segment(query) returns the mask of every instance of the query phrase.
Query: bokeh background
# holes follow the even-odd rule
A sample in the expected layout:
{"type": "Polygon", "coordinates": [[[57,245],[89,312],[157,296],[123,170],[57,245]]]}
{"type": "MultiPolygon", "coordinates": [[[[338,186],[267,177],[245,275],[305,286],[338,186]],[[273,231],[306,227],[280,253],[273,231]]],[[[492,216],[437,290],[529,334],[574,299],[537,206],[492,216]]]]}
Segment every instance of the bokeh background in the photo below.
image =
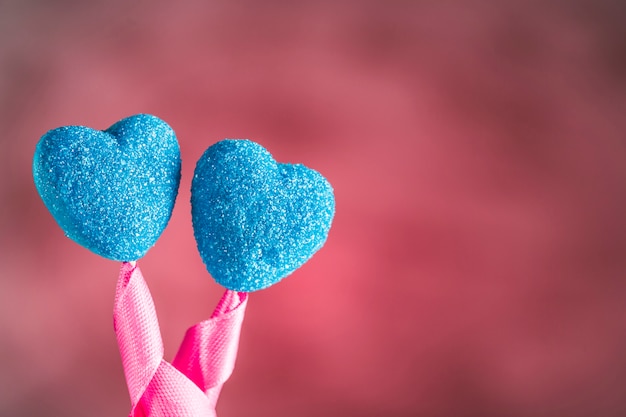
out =
{"type": "Polygon", "coordinates": [[[336,188],[337,214],[326,246],[307,264],[280,284],[251,296],[235,372],[224,389],[217,409],[220,417],[246,416],[409,417],[520,416],[616,417],[626,415],[626,3],[608,0],[532,1],[367,1],[65,1],[0,0],[0,417],[65,416],[126,416],[129,402],[112,326],[112,303],[119,265],[96,256],[65,238],[36,193],[31,176],[32,156],[37,139],[49,129],[73,123],[103,129],[131,113],[152,113],[166,120],[177,132],[184,162],[181,189],[170,225],[140,264],[153,293],[170,361],[189,326],[208,317],[221,294],[197,255],[190,220],[189,189],[195,162],[208,146],[223,138],[250,138],[266,146],[279,161],[303,163],[323,173],[336,188]]]}

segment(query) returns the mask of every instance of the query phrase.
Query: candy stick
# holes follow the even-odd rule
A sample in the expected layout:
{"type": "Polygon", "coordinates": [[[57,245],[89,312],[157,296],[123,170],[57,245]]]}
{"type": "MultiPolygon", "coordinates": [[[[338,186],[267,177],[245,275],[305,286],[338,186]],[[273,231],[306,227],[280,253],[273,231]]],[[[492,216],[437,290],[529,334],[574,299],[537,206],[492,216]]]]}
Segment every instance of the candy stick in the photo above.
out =
{"type": "Polygon", "coordinates": [[[131,415],[135,415],[134,411],[152,380],[163,359],[163,345],[155,308],[148,288],[138,267],[130,263],[123,263],[121,267],[116,292],[114,307],[114,328],[117,339],[132,406],[131,415]]]}
{"type": "Polygon", "coordinates": [[[173,362],[174,366],[182,372],[200,388],[205,392],[213,408],[215,407],[220,392],[223,385],[233,372],[238,349],[240,332],[248,297],[248,293],[226,290],[214,311],[211,318],[195,325],[188,330],[181,346],[173,362]]]}
{"type": "Polygon", "coordinates": [[[114,309],[114,325],[132,405],[130,417],[214,417],[217,400],[222,386],[231,374],[234,367],[241,326],[247,301],[247,294],[226,291],[211,318],[190,328],[177,355],[173,365],[163,359],[163,346],[154,304],[139,267],[130,263],[123,263],[120,271],[114,309]]]}

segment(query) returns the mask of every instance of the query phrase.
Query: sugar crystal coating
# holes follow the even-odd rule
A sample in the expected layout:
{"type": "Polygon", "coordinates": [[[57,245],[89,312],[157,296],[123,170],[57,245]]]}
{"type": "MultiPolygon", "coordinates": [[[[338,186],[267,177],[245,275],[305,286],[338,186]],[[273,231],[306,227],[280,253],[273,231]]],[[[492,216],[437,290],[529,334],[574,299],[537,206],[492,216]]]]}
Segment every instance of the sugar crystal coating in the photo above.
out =
{"type": "Polygon", "coordinates": [[[42,137],[36,147],[33,163],[33,175],[36,188],[48,209],[68,237],[97,254],[116,261],[130,261],[139,259],[154,245],[169,221],[179,186],[181,163],[179,146],[174,132],[168,124],[153,115],[139,114],[123,119],[103,132],[82,126],[67,126],[51,130],[42,137]]]}
{"type": "Polygon", "coordinates": [[[283,279],[303,264],[324,245],[334,216],[335,204],[332,187],[321,174],[302,165],[276,163],[269,152],[260,145],[251,141],[226,139],[209,147],[198,161],[192,182],[191,199],[194,232],[200,254],[209,272],[218,283],[231,290],[249,292],[265,288],[283,279]]]}

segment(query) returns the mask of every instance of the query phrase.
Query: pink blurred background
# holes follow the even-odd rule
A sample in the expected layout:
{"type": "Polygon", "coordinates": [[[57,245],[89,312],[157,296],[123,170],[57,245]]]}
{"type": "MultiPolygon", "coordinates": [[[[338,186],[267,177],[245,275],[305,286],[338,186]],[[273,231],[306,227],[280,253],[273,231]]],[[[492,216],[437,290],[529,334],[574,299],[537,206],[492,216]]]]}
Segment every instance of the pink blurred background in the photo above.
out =
{"type": "Polygon", "coordinates": [[[38,197],[32,181],[31,162],[35,144],[48,129],[76,123],[102,129],[125,116],[145,111],[165,119],[177,132],[183,156],[183,180],[171,223],[157,244],[140,263],[154,296],[166,346],[166,358],[171,360],[187,327],[208,316],[222,293],[206,271],[195,248],[190,218],[189,189],[195,162],[208,146],[223,138],[249,138],[264,144],[279,161],[303,163],[323,173],[335,187],[338,212],[326,246],[306,265],[277,286],[252,295],[244,324],[237,367],[218,404],[219,417],[246,416],[408,417],[521,416],[613,417],[626,415],[626,25],[626,5],[616,1],[269,1],[63,1],[0,0],[0,416],[126,416],[130,406],[110,317],[119,264],[102,259],[66,239],[38,197]]]}

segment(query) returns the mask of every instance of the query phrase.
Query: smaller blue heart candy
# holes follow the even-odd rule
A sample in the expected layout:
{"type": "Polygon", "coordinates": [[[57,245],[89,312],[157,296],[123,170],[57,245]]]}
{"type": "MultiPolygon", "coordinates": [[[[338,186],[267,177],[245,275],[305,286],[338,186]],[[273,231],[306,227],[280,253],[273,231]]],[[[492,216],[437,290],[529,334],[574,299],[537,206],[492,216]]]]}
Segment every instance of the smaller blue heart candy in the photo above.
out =
{"type": "Polygon", "coordinates": [[[276,162],[268,151],[258,144],[247,140],[223,140],[208,148],[197,163],[191,188],[192,218],[195,236],[200,254],[209,272],[219,284],[234,291],[249,292],[265,288],[279,281],[301,266],[322,247],[326,240],[334,216],[335,204],[332,187],[321,174],[302,165],[281,164],[276,162]]]}
{"type": "Polygon", "coordinates": [[[174,132],[168,124],[153,115],[139,114],[123,119],[103,132],[82,126],[70,126],[57,128],[46,133],[37,144],[33,164],[33,176],[36,187],[47,208],[68,237],[97,254],[116,261],[130,261],[139,259],[154,245],[169,221],[179,187],[181,163],[179,146],[174,132]]]}

